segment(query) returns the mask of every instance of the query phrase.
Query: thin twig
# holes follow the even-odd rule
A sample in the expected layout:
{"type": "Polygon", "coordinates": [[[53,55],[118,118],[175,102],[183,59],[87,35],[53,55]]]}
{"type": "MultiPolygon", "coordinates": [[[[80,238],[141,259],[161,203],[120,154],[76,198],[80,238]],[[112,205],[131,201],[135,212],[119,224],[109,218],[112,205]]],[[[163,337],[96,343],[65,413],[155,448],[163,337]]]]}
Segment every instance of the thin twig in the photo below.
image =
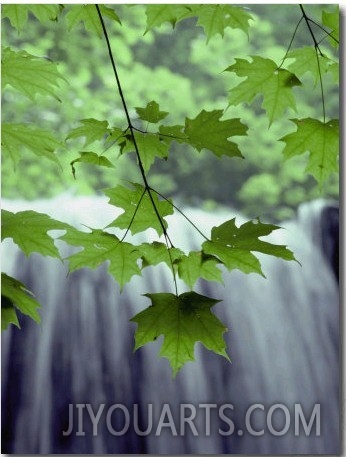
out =
{"type": "Polygon", "coordinates": [[[319,77],[321,92],[322,101],[323,117],[323,121],[325,124],[326,120],[325,103],[324,93],[323,82],[320,64],[319,56],[316,48],[315,47],[315,52],[316,56],[318,69],[319,77]]]}
{"type": "Polygon", "coordinates": [[[318,43],[312,30],[310,25],[309,18],[306,14],[302,4],[299,5],[303,15],[303,17],[306,23],[312,38],[314,43],[315,48],[316,48],[322,57],[323,57],[323,54],[319,47],[318,43]]]}
{"type": "Polygon", "coordinates": [[[287,57],[289,51],[292,45],[296,34],[300,24],[303,19],[303,17],[301,17],[296,26],[291,39],[288,47],[280,65],[279,64],[278,69],[280,69],[287,57]]]}
{"type": "MultiPolygon", "coordinates": [[[[105,38],[110,59],[117,85],[118,91],[120,96],[127,121],[128,125],[131,135],[140,170],[144,184],[145,190],[143,194],[147,192],[151,201],[154,210],[163,232],[166,242],[169,251],[169,246],[174,247],[170,239],[163,221],[158,209],[156,205],[152,194],[152,190],[147,180],[142,161],[140,155],[134,132],[134,130],[129,113],[123,92],[120,80],[115,63],[107,31],[99,6],[95,4],[96,9],[99,17],[103,32],[105,38]]],[[[177,285],[175,276],[173,262],[172,265],[172,269],[176,292],[178,296],[177,285]]],[[[138,204],[137,208],[140,206],[138,204]]],[[[171,255],[170,258],[172,260],[171,255]]]]}
{"type": "Polygon", "coordinates": [[[318,23],[313,20],[314,19],[308,18],[308,21],[312,22],[314,25],[318,27],[322,30],[332,39],[338,44],[339,44],[339,40],[334,37],[332,33],[333,32],[328,32],[325,28],[318,23]]]}
{"type": "Polygon", "coordinates": [[[170,203],[172,207],[176,210],[190,223],[205,240],[210,241],[208,237],[206,237],[192,221],[186,216],[184,212],[179,209],[175,204],[155,189],[151,188],[151,190],[155,192],[158,195],[169,203],[170,203]]]}

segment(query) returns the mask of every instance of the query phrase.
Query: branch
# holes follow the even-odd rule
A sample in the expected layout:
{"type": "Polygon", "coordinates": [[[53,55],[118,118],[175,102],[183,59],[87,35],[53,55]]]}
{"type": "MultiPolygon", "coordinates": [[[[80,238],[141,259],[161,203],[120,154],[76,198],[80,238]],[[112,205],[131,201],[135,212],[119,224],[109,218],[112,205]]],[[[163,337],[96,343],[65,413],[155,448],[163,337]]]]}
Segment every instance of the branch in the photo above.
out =
{"type": "MultiPolygon", "coordinates": [[[[146,177],[142,161],[140,155],[134,132],[134,128],[132,124],[131,120],[123,92],[119,76],[117,70],[111,47],[107,31],[99,6],[95,4],[96,9],[99,17],[103,32],[107,45],[108,52],[115,77],[118,90],[122,103],[123,107],[134,146],[141,174],[144,182],[145,190],[148,194],[155,212],[163,231],[166,242],[167,247],[169,251],[169,244],[172,249],[174,246],[168,234],[164,223],[154,201],[152,194],[152,190],[150,187],[146,177]]],[[[173,276],[175,285],[176,293],[178,296],[177,286],[172,259],[170,253],[169,253],[170,257],[172,265],[173,276]]]]}
{"type": "Polygon", "coordinates": [[[306,14],[304,9],[302,5],[301,4],[299,5],[303,15],[303,17],[306,23],[312,38],[314,43],[315,48],[320,54],[320,56],[324,57],[323,53],[322,52],[319,47],[318,43],[312,30],[310,24],[310,20],[306,14]]]}

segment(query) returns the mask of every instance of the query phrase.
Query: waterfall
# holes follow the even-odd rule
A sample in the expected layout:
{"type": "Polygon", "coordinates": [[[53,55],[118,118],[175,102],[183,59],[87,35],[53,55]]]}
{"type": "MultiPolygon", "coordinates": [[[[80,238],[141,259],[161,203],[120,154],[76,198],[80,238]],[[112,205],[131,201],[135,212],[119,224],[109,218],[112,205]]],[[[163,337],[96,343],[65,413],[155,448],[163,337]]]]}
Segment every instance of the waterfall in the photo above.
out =
{"type": "MultiPolygon", "coordinates": [[[[196,344],[196,362],[186,364],[174,380],[167,359],[157,358],[162,338],[133,353],[135,324],[128,320],[151,303],[143,293],[173,291],[168,268],[145,268],[142,277],[134,277],[121,294],[118,285],[107,273],[104,265],[97,270],[83,269],[67,275],[67,267],[58,260],[33,254],[26,259],[8,239],[2,249],[3,269],[27,285],[42,304],[42,324],[38,325],[25,318],[21,319],[22,330],[13,327],[2,334],[2,452],[24,454],[88,454],[126,453],[187,454],[337,454],[339,450],[339,300],[335,268],[336,244],[335,233],[336,205],[307,204],[300,208],[297,220],[285,223],[285,229],[274,232],[271,237],[274,242],[288,245],[302,265],[260,255],[266,279],[254,274],[246,275],[236,271],[224,274],[225,286],[198,280],[198,291],[223,301],[213,308],[229,329],[225,336],[232,364],[196,344]],[[315,420],[307,437],[301,422],[299,432],[295,435],[295,405],[300,405],[308,424],[316,404],[320,404],[320,434],[315,420]],[[250,431],[265,431],[260,435],[251,434],[246,426],[246,415],[252,405],[263,405],[252,410],[250,431]],[[88,408],[96,415],[101,405],[105,405],[95,431],[88,408]],[[73,432],[64,436],[70,424],[70,404],[73,412],[73,432]],[[181,420],[182,409],[185,418],[192,414],[194,407],[196,414],[192,422],[181,420]],[[330,221],[324,220],[333,213],[333,230],[327,231],[330,221]],[[279,434],[287,424],[287,413],[290,423],[286,433],[279,434]],[[230,420],[234,426],[234,433],[230,434],[230,420]],[[106,414],[111,411],[111,427],[106,414]],[[129,427],[127,423],[126,409],[129,413],[129,427]],[[172,422],[177,432],[175,437],[172,422]]],[[[101,198],[69,198],[64,196],[52,201],[41,201],[34,205],[9,201],[2,204],[7,210],[16,211],[29,207],[77,225],[83,222],[86,226],[103,227],[114,218],[115,210],[101,198]]],[[[172,217],[170,233],[178,246],[193,246],[198,234],[180,217],[172,217]]],[[[222,211],[211,214],[192,208],[188,216],[208,233],[208,229],[233,216],[222,211]]]]}

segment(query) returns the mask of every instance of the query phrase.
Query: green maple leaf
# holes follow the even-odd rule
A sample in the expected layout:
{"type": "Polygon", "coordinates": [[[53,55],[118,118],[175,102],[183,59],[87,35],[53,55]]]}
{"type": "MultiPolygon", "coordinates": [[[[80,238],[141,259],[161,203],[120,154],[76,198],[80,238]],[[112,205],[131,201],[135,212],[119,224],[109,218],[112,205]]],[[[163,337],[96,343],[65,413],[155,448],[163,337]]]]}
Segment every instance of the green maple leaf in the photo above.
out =
{"type": "MultiPolygon", "coordinates": [[[[149,133],[134,132],[135,139],[137,145],[144,170],[147,173],[150,169],[156,158],[161,158],[166,159],[168,156],[168,142],[162,139],[157,135],[149,133]]],[[[131,135],[125,137],[121,145],[121,152],[124,153],[130,152],[134,152],[135,150],[134,144],[131,135]]]]}
{"type": "Polygon", "coordinates": [[[202,110],[195,119],[186,118],[185,123],[185,128],[184,132],[188,137],[189,144],[190,144],[200,151],[204,148],[209,150],[219,157],[222,155],[226,155],[230,157],[238,156],[239,157],[243,157],[237,145],[233,142],[227,139],[233,136],[245,136],[247,131],[247,126],[241,123],[239,119],[220,120],[223,114],[223,110],[218,110],[208,111],[202,110]]]}
{"type": "Polygon", "coordinates": [[[46,59],[29,54],[25,51],[14,52],[11,48],[7,47],[2,51],[2,86],[3,90],[8,84],[25,95],[34,102],[36,94],[52,96],[58,100],[60,99],[54,94],[59,85],[60,80],[67,81],[59,72],[57,68],[57,64],[46,59]]]}
{"type": "Polygon", "coordinates": [[[144,36],[147,32],[156,27],[160,27],[163,23],[168,22],[174,27],[177,22],[188,16],[190,11],[189,7],[182,5],[178,5],[167,4],[163,5],[147,5],[146,8],[147,25],[144,34],[144,36]]]}
{"type": "Polygon", "coordinates": [[[22,313],[32,318],[35,322],[39,323],[41,319],[37,309],[40,308],[40,304],[33,298],[33,294],[19,281],[2,272],[1,277],[1,292],[2,296],[1,307],[1,329],[3,330],[7,328],[9,324],[13,324],[20,328],[16,312],[16,308],[22,313]]]}
{"type": "Polygon", "coordinates": [[[246,273],[254,272],[264,276],[262,271],[260,262],[253,253],[253,251],[259,252],[281,258],[285,260],[295,260],[293,253],[285,246],[281,245],[277,245],[260,240],[259,237],[266,236],[275,230],[280,229],[280,227],[275,225],[261,223],[259,219],[246,222],[238,228],[235,222],[235,217],[217,227],[213,227],[211,234],[211,241],[204,242],[202,246],[203,251],[207,254],[215,256],[230,270],[234,269],[238,269],[246,273]]]}
{"type": "Polygon", "coordinates": [[[64,235],[60,238],[69,244],[84,248],[83,250],[69,257],[69,268],[71,272],[84,267],[96,268],[104,262],[109,261],[108,271],[116,280],[120,285],[121,289],[135,275],[140,275],[141,273],[137,262],[141,255],[136,246],[126,242],[120,241],[116,236],[100,230],[93,230],[90,232],[81,232],[75,229],[71,229],[64,235]]]}
{"type": "Polygon", "coordinates": [[[205,279],[209,281],[213,281],[222,282],[222,272],[217,266],[220,262],[215,257],[209,256],[199,251],[191,251],[188,256],[181,257],[178,261],[178,273],[181,279],[192,289],[194,285],[199,278],[205,279]]]}
{"type": "Polygon", "coordinates": [[[1,227],[1,232],[2,240],[10,237],[27,256],[33,252],[37,252],[44,256],[50,256],[60,258],[59,252],[54,243],[54,239],[47,233],[51,230],[67,230],[72,229],[68,224],[52,219],[48,215],[29,210],[15,213],[6,210],[2,210],[1,227]]]}
{"type": "Polygon", "coordinates": [[[205,4],[205,5],[196,6],[192,8],[192,14],[198,17],[197,25],[202,26],[207,37],[207,44],[214,35],[220,34],[223,38],[225,27],[238,28],[248,34],[249,22],[252,17],[243,8],[229,5],[209,5],[205,4]]]}
{"type": "Polygon", "coordinates": [[[24,124],[19,124],[3,123],[1,127],[1,142],[3,154],[10,156],[15,167],[22,157],[22,151],[26,150],[40,157],[44,157],[58,164],[60,164],[55,152],[55,151],[61,144],[52,134],[51,132],[24,124]]]}
{"type": "Polygon", "coordinates": [[[242,59],[235,59],[236,63],[228,67],[225,71],[233,72],[240,77],[247,77],[240,84],[230,90],[230,94],[229,101],[230,105],[237,105],[241,103],[249,103],[258,95],[263,95],[263,100],[262,107],[266,110],[269,120],[269,127],[273,121],[282,117],[284,112],[288,107],[296,111],[295,100],[292,91],[293,86],[301,85],[301,83],[295,75],[287,70],[279,69],[276,63],[269,59],[257,56],[252,56],[252,62],[242,59]]]}
{"type": "Polygon", "coordinates": [[[340,69],[339,68],[339,63],[334,61],[334,62],[332,61],[328,67],[328,69],[327,71],[331,73],[333,77],[335,82],[338,84],[339,82],[340,69]]]}
{"type": "Polygon", "coordinates": [[[161,120],[165,118],[169,114],[168,112],[160,111],[158,102],[152,101],[147,104],[146,108],[142,108],[138,107],[135,108],[139,118],[150,123],[157,123],[161,120]]]}
{"type": "Polygon", "coordinates": [[[331,36],[334,37],[329,39],[329,40],[332,46],[337,47],[339,46],[339,29],[340,17],[339,8],[337,5],[335,11],[331,12],[323,11],[322,14],[322,21],[323,25],[331,29],[331,36]]]}
{"type": "MultiPolygon", "coordinates": [[[[122,229],[126,229],[130,228],[132,235],[146,230],[152,228],[156,230],[159,236],[163,235],[163,230],[153,206],[148,193],[141,184],[134,184],[134,190],[120,185],[114,188],[106,190],[105,193],[110,199],[110,204],[118,207],[124,209],[124,213],[117,217],[108,227],[118,227],[122,229]]],[[[173,208],[170,202],[163,200],[159,200],[155,193],[151,193],[153,199],[156,207],[159,212],[163,224],[167,229],[167,223],[163,217],[173,214],[173,208]]]]}
{"type": "Polygon", "coordinates": [[[2,14],[2,18],[8,17],[10,21],[11,25],[19,31],[21,31],[23,28],[27,20],[28,14],[28,8],[24,5],[2,5],[1,12],[2,14]]]}
{"type": "Polygon", "coordinates": [[[297,127],[296,132],[290,133],[279,140],[286,143],[283,153],[285,160],[308,151],[310,154],[306,171],[312,174],[320,185],[333,173],[338,171],[337,159],[339,154],[339,124],[337,119],[324,123],[316,119],[308,118],[303,119],[290,119],[297,127]]]}
{"type": "Polygon", "coordinates": [[[304,47],[302,48],[290,50],[287,56],[290,59],[295,59],[295,62],[291,63],[288,67],[290,71],[291,71],[299,77],[303,76],[305,73],[310,72],[314,79],[316,85],[320,77],[320,73],[327,72],[332,64],[336,64],[332,60],[325,56],[321,56],[316,54],[316,49],[311,47],[304,47]]]}
{"type": "Polygon", "coordinates": [[[187,292],[178,296],[168,293],[146,294],[153,304],[148,308],[134,316],[131,320],[138,324],[135,336],[135,349],[157,339],[160,335],[164,335],[164,340],[159,354],[168,359],[172,367],[174,376],[186,362],[195,360],[194,353],[195,342],[200,342],[208,349],[228,359],[223,333],[228,330],[215,315],[209,310],[219,301],[193,292],[187,292]]]}
{"type": "Polygon", "coordinates": [[[181,125],[177,125],[171,126],[160,125],[159,128],[159,135],[161,139],[165,141],[170,143],[173,141],[175,141],[179,143],[183,143],[188,141],[188,137],[183,131],[185,126],[181,125]]]}
{"type": "MultiPolygon", "coordinates": [[[[88,4],[86,5],[77,5],[69,6],[69,10],[66,15],[66,19],[69,31],[78,26],[82,23],[87,31],[92,33],[96,33],[101,38],[103,33],[102,27],[98,13],[96,8],[94,4],[88,4]]],[[[113,20],[121,24],[120,19],[113,9],[103,5],[99,5],[100,11],[102,15],[108,17],[113,20]]]]}
{"type": "Polygon", "coordinates": [[[114,168],[115,166],[105,157],[89,151],[83,151],[81,152],[80,153],[80,157],[70,162],[70,163],[72,170],[73,175],[75,178],[75,163],[86,163],[109,168],[114,168]]]}
{"type": "Polygon", "coordinates": [[[66,140],[82,137],[86,137],[85,138],[84,148],[89,145],[96,141],[103,140],[106,135],[110,135],[112,131],[109,127],[107,121],[100,121],[96,119],[90,118],[79,120],[82,125],[74,129],[67,135],[66,140]]]}
{"type": "Polygon", "coordinates": [[[158,264],[162,262],[166,263],[172,270],[172,263],[181,258],[184,254],[180,249],[176,248],[169,248],[163,243],[154,241],[156,242],[150,243],[142,243],[138,248],[142,255],[143,261],[143,268],[149,266],[158,264]]]}
{"type": "Polygon", "coordinates": [[[29,12],[35,15],[40,22],[45,22],[49,20],[56,20],[60,10],[59,5],[48,4],[44,5],[29,5],[21,4],[17,5],[2,5],[2,17],[8,17],[12,26],[18,30],[19,32],[22,31],[27,21],[28,15],[29,12]]]}

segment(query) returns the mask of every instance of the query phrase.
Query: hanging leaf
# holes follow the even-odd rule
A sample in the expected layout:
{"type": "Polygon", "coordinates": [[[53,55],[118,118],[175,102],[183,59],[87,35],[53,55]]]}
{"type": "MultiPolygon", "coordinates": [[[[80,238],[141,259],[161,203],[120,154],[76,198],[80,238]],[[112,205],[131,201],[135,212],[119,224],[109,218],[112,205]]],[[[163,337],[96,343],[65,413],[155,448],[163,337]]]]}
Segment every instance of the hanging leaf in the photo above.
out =
{"type": "Polygon", "coordinates": [[[166,263],[172,270],[172,263],[176,262],[176,260],[181,258],[184,254],[180,249],[176,248],[169,248],[163,243],[154,241],[153,243],[145,243],[141,244],[138,248],[142,254],[143,264],[143,268],[149,266],[156,265],[162,262],[166,263]]]}
{"type": "MultiPolygon", "coordinates": [[[[78,5],[68,6],[69,9],[66,15],[67,26],[69,31],[77,27],[82,23],[88,32],[95,33],[101,38],[103,33],[102,27],[98,13],[95,4],[89,4],[85,5],[78,5]]],[[[104,5],[99,5],[100,11],[102,15],[107,17],[121,24],[119,16],[115,13],[114,9],[107,7],[104,5]]]]}
{"type": "Polygon", "coordinates": [[[339,153],[339,124],[338,120],[334,119],[324,123],[316,119],[308,118],[304,119],[290,119],[297,127],[296,132],[290,133],[279,140],[286,143],[283,153],[286,160],[292,157],[308,152],[310,153],[306,171],[312,174],[320,186],[328,179],[331,174],[338,171],[338,164],[337,160],[339,153]]]}
{"type": "Polygon", "coordinates": [[[106,261],[110,261],[108,268],[108,272],[112,275],[119,284],[121,288],[135,275],[140,275],[141,272],[137,262],[141,255],[136,246],[126,242],[119,240],[116,236],[100,230],[93,230],[89,233],[85,232],[81,232],[75,229],[71,229],[64,235],[60,239],[74,246],[83,247],[83,250],[69,257],[69,268],[71,272],[81,268],[86,267],[94,269],[106,261]]]}
{"type": "Polygon", "coordinates": [[[195,119],[186,118],[184,132],[188,137],[188,142],[199,151],[200,151],[204,148],[209,150],[219,157],[222,155],[226,155],[230,157],[238,156],[239,157],[243,157],[238,147],[238,145],[227,139],[234,136],[242,136],[246,135],[247,127],[241,123],[239,119],[220,120],[223,114],[222,110],[207,111],[202,110],[195,119]]]}
{"type": "Polygon", "coordinates": [[[28,16],[28,13],[32,13],[39,21],[43,23],[52,20],[56,20],[59,13],[60,9],[59,5],[49,4],[44,5],[40,4],[35,5],[35,4],[30,5],[22,4],[3,4],[2,7],[2,18],[8,17],[12,26],[18,30],[18,32],[21,32],[26,24],[28,16]]]}
{"type": "Polygon", "coordinates": [[[114,168],[115,166],[105,157],[89,151],[84,151],[80,152],[80,157],[70,162],[70,163],[72,170],[72,171],[74,178],[76,173],[75,168],[75,163],[85,163],[92,164],[97,166],[101,166],[109,168],[114,168]]]}
{"type": "Polygon", "coordinates": [[[58,72],[57,64],[46,59],[32,55],[24,51],[15,52],[8,47],[2,50],[2,90],[8,85],[19,91],[34,102],[36,94],[48,96],[48,95],[53,97],[60,101],[55,92],[59,85],[60,80],[66,81],[64,77],[58,72]]]}
{"type": "MultiPolygon", "coordinates": [[[[112,189],[105,190],[105,194],[110,198],[110,204],[118,207],[124,209],[124,213],[117,217],[108,227],[118,227],[122,229],[126,229],[130,228],[131,233],[135,234],[146,230],[152,228],[156,230],[159,236],[163,235],[163,230],[153,206],[152,201],[148,193],[142,185],[133,183],[134,189],[130,189],[120,185],[112,189]]],[[[164,200],[159,200],[156,194],[152,192],[151,195],[161,219],[163,225],[167,228],[167,223],[164,218],[173,213],[173,208],[170,202],[164,200]]]]}
{"type": "Polygon", "coordinates": [[[188,141],[188,137],[183,131],[185,126],[181,125],[177,125],[171,126],[160,125],[159,128],[159,137],[163,140],[170,143],[173,141],[175,141],[179,143],[187,143],[188,141]]]}
{"type": "Polygon", "coordinates": [[[192,6],[191,15],[196,15],[198,19],[197,25],[202,26],[208,42],[215,35],[220,34],[223,38],[224,34],[224,30],[228,27],[235,29],[238,28],[248,35],[249,22],[253,17],[241,7],[225,4],[218,5],[204,4],[197,6],[192,6]]]}
{"type": "Polygon", "coordinates": [[[301,48],[290,50],[287,56],[289,59],[293,59],[296,61],[288,65],[289,70],[299,77],[303,76],[305,73],[310,72],[314,79],[315,85],[319,80],[321,71],[321,75],[329,70],[330,65],[335,64],[332,60],[325,56],[321,56],[317,54],[315,48],[308,47],[301,48]]]}
{"type": "Polygon", "coordinates": [[[208,349],[230,360],[226,352],[226,346],[222,334],[228,330],[210,310],[218,301],[194,292],[187,292],[178,296],[168,293],[145,294],[152,301],[152,305],[132,318],[131,321],[136,322],[138,326],[135,336],[135,350],[148,343],[157,339],[160,335],[164,335],[164,340],[159,354],[168,359],[172,367],[174,377],[186,362],[195,360],[194,353],[195,342],[200,342],[208,349]]]}
{"type": "Polygon", "coordinates": [[[8,155],[12,160],[15,167],[23,157],[22,151],[25,150],[35,154],[37,156],[46,158],[54,162],[59,165],[60,163],[55,151],[61,144],[53,135],[51,131],[43,130],[27,124],[18,124],[2,123],[1,130],[1,137],[2,153],[8,155]]]}
{"type": "Polygon", "coordinates": [[[163,23],[168,22],[174,27],[177,22],[182,19],[189,16],[190,10],[189,6],[181,5],[168,4],[162,5],[157,4],[153,5],[147,5],[146,7],[147,25],[145,30],[144,35],[149,31],[156,27],[160,27],[163,23]]]}
{"type": "Polygon", "coordinates": [[[220,264],[219,260],[214,257],[207,255],[200,251],[191,251],[188,256],[184,256],[178,259],[178,273],[180,278],[192,289],[199,278],[202,278],[208,281],[222,282],[222,273],[217,265],[220,264]]]}
{"type": "MultiPolygon", "coordinates": [[[[155,134],[140,132],[136,131],[134,134],[139,153],[144,170],[147,174],[154,162],[156,158],[166,159],[168,156],[168,144],[169,142],[155,134]]],[[[123,137],[120,143],[121,153],[135,152],[135,148],[131,134],[123,137]]]]}
{"type": "Polygon", "coordinates": [[[67,135],[66,140],[73,139],[81,137],[85,137],[84,147],[89,145],[96,141],[104,140],[106,136],[110,135],[112,131],[108,125],[108,121],[100,121],[96,119],[90,118],[80,120],[81,126],[74,129],[67,135]]]}
{"type": "Polygon", "coordinates": [[[36,252],[44,256],[50,256],[60,258],[59,252],[54,243],[54,238],[47,233],[51,230],[69,230],[72,228],[67,224],[51,218],[48,215],[29,210],[15,213],[5,210],[1,210],[1,239],[11,238],[26,255],[36,252]]]}
{"type": "Polygon", "coordinates": [[[302,85],[298,78],[292,73],[283,69],[279,69],[276,63],[269,59],[257,56],[252,56],[252,62],[242,59],[235,59],[236,63],[228,67],[225,71],[233,72],[240,77],[246,77],[246,80],[230,90],[230,94],[229,101],[230,105],[237,105],[241,103],[250,103],[257,95],[263,95],[263,100],[262,107],[266,110],[269,120],[269,127],[275,119],[279,119],[283,116],[285,109],[290,108],[296,111],[296,105],[292,90],[293,86],[302,85]]]}
{"type": "Polygon", "coordinates": [[[268,235],[281,227],[270,224],[262,224],[259,219],[246,222],[238,228],[235,223],[235,217],[217,227],[213,227],[211,234],[211,241],[204,242],[202,246],[204,253],[215,256],[230,270],[234,269],[238,269],[246,273],[254,272],[264,276],[259,261],[252,252],[255,251],[287,260],[295,260],[293,253],[286,246],[273,244],[258,239],[268,235]]]}
{"type": "Polygon", "coordinates": [[[332,38],[329,39],[331,45],[337,48],[339,45],[339,29],[340,17],[339,6],[335,4],[335,9],[333,12],[329,12],[324,10],[322,13],[322,24],[327,27],[331,29],[331,34],[332,38]]]}
{"type": "Polygon", "coordinates": [[[135,108],[139,118],[150,123],[157,123],[161,120],[165,118],[169,113],[164,111],[160,111],[158,103],[154,101],[152,101],[147,104],[146,108],[142,108],[138,107],[135,108]]]}
{"type": "Polygon", "coordinates": [[[22,313],[28,316],[36,322],[40,323],[41,319],[37,309],[41,306],[33,297],[32,292],[28,290],[24,284],[14,278],[9,276],[5,273],[1,273],[1,293],[2,297],[1,304],[1,329],[3,330],[7,328],[9,324],[13,324],[20,328],[16,312],[16,308],[22,313]]]}

